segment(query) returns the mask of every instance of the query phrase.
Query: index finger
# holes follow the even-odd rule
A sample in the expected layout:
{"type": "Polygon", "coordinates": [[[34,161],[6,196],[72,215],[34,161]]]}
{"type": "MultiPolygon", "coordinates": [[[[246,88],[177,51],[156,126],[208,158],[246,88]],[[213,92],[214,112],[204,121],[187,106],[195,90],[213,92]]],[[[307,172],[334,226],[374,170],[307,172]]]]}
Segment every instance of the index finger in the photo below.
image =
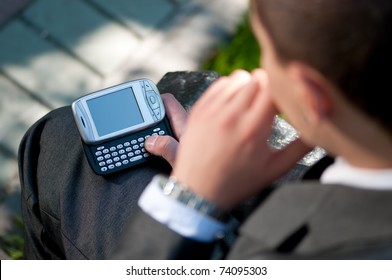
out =
{"type": "Polygon", "coordinates": [[[185,128],[186,123],[187,119],[187,113],[183,107],[172,94],[169,93],[161,94],[162,100],[165,106],[166,112],[177,139],[179,139],[182,135],[185,128]]]}

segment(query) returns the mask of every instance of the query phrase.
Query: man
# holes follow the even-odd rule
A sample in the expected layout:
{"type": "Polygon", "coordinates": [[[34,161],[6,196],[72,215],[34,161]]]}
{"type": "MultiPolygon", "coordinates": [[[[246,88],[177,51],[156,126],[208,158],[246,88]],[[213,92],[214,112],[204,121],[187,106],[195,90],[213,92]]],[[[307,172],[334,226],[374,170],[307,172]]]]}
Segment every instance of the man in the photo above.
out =
{"type": "MultiPolygon", "coordinates": [[[[282,258],[286,259],[311,258],[392,258],[392,223],[392,115],[389,110],[387,96],[390,86],[387,70],[392,61],[390,50],[392,45],[392,4],[385,0],[366,1],[362,0],[297,1],[289,0],[253,0],[251,10],[251,21],[256,36],[263,50],[263,68],[249,73],[238,71],[215,82],[193,107],[188,119],[182,108],[170,95],[163,98],[179,143],[170,137],[150,137],[145,143],[147,150],[166,159],[172,165],[171,177],[155,176],[138,199],[138,207],[124,215],[113,202],[119,195],[113,182],[100,182],[87,172],[75,175],[82,166],[76,166],[75,160],[66,160],[66,174],[59,178],[41,162],[55,156],[56,150],[42,151],[36,157],[37,175],[25,177],[40,190],[31,192],[25,208],[25,215],[29,228],[40,227],[35,230],[28,230],[29,240],[33,240],[30,253],[36,257],[59,257],[74,258],[103,256],[95,252],[112,251],[99,246],[115,246],[106,239],[100,244],[90,244],[85,234],[121,237],[119,233],[105,233],[120,228],[122,238],[111,258],[149,259],[182,258],[210,258],[216,241],[227,232],[228,213],[243,201],[262,192],[275,180],[287,173],[312,147],[320,146],[336,159],[334,163],[325,169],[319,179],[283,185],[274,189],[239,229],[239,235],[226,258],[282,258]],[[279,151],[272,149],[267,142],[276,113],[281,113],[299,132],[300,138],[279,151]],[[66,218],[66,210],[52,200],[66,201],[75,197],[73,207],[85,208],[86,215],[91,215],[93,230],[83,225],[79,231],[69,231],[72,223],[80,227],[80,220],[89,221],[81,214],[66,218]],[[69,180],[74,181],[74,188],[68,187],[54,198],[30,198],[44,192],[42,185],[50,185],[51,180],[69,185],[69,180]],[[101,207],[116,209],[121,226],[95,222],[101,207]],[[93,189],[92,200],[78,188],[93,189]],[[44,232],[45,242],[37,240],[38,231],[44,232]],[[127,227],[123,230],[123,224],[130,217],[127,227]],[[103,197],[104,192],[108,199],[104,205],[103,197]],[[58,248],[58,254],[53,254],[53,248],[58,248]],[[94,189],[87,184],[94,182],[94,189]]],[[[131,184],[152,175],[142,173],[118,176],[119,184],[131,184]]],[[[52,141],[40,133],[40,147],[53,146],[52,141]]],[[[22,147],[37,141],[30,132],[22,147]]],[[[47,125],[41,123],[42,131],[49,131],[50,120],[47,125]]],[[[82,155],[74,154],[71,158],[78,158],[83,165],[82,155]]],[[[122,204],[121,209],[130,209],[122,204]]]]}

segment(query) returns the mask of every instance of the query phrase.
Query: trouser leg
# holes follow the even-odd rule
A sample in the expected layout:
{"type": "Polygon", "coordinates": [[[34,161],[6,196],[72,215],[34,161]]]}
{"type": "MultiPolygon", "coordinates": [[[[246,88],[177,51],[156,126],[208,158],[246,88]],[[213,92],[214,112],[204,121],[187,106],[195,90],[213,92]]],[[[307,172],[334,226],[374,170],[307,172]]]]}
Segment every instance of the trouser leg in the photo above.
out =
{"type": "Polygon", "coordinates": [[[65,258],[70,259],[102,259],[108,256],[118,240],[125,224],[136,207],[139,196],[154,175],[158,173],[170,173],[170,167],[167,163],[159,159],[151,163],[119,173],[105,176],[96,175],[90,167],[84,155],[80,137],[73,119],[70,107],[63,107],[50,112],[29,129],[21,143],[19,153],[19,166],[22,191],[22,211],[25,224],[25,257],[35,259],[65,258]]]}

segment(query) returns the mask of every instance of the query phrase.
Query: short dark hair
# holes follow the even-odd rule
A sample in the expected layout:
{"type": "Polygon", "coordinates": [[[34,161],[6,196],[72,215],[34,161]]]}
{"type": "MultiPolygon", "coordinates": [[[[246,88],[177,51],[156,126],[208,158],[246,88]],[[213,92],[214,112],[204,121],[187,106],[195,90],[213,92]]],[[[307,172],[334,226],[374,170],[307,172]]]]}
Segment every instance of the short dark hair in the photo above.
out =
{"type": "Polygon", "coordinates": [[[259,19],[270,37],[279,59],[284,63],[295,60],[304,62],[318,70],[328,79],[343,92],[347,100],[366,114],[379,122],[392,134],[392,110],[388,98],[392,91],[392,28],[392,0],[253,0],[253,5],[256,10],[259,19]]]}

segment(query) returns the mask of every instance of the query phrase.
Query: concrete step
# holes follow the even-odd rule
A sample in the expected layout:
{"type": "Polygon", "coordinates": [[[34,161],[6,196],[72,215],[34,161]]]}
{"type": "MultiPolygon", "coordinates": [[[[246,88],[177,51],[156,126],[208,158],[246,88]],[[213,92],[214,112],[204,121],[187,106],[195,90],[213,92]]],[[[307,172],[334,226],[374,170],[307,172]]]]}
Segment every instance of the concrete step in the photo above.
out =
{"type": "Polygon", "coordinates": [[[99,88],[100,78],[98,75],[81,63],[75,58],[69,55],[50,42],[41,38],[40,35],[19,20],[14,20],[8,24],[5,28],[0,31],[0,40],[2,43],[0,54],[0,70],[11,79],[44,103],[53,108],[69,104],[72,100],[81,95],[99,88]]]}
{"type": "Polygon", "coordinates": [[[120,22],[141,37],[147,37],[151,31],[155,29],[159,29],[167,23],[176,12],[177,6],[179,5],[172,1],[162,0],[135,0],[131,1],[127,0],[108,1],[104,0],[88,0],[88,2],[96,5],[100,9],[120,22]]]}
{"type": "MultiPolygon", "coordinates": [[[[108,75],[117,69],[132,53],[138,42],[136,36],[110,18],[100,13],[85,2],[72,0],[40,0],[28,8],[24,13],[24,17],[38,29],[51,37],[56,42],[65,48],[96,71],[102,75],[108,75]]],[[[110,5],[119,9],[119,1],[111,1],[110,5]]]]}

